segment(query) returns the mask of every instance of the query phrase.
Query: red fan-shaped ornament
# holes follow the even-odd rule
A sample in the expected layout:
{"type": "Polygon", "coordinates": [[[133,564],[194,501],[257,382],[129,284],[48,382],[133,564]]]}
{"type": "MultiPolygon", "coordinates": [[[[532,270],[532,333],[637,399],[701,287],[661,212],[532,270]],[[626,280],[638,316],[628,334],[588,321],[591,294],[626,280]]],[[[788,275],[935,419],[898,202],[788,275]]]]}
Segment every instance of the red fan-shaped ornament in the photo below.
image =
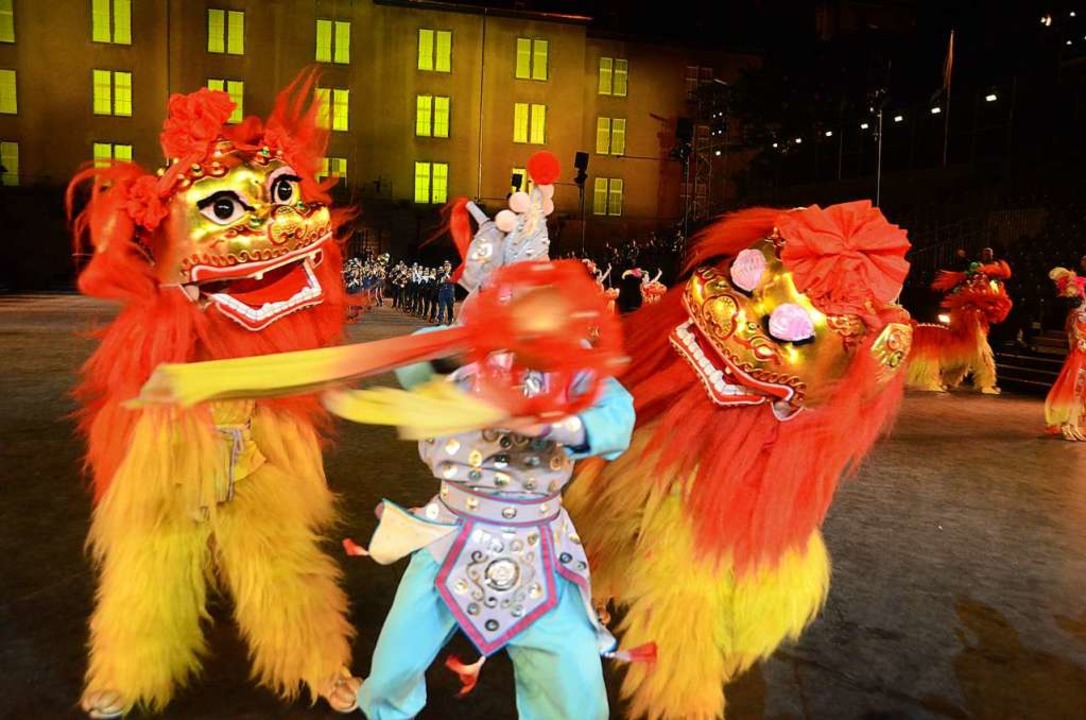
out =
{"type": "Polygon", "coordinates": [[[520,417],[533,417],[549,421],[588,409],[598,396],[604,378],[615,375],[625,364],[619,318],[608,311],[606,301],[579,261],[568,261],[516,263],[499,269],[485,288],[462,309],[462,321],[474,343],[468,359],[478,364],[477,389],[480,395],[520,417]]]}

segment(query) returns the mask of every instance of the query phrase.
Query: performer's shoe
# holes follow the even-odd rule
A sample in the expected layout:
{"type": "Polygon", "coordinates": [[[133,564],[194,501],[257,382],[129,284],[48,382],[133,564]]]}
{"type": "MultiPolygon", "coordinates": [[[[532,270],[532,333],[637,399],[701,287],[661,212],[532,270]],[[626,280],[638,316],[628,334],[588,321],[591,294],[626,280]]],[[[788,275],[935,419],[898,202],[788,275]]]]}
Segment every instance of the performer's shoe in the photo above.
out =
{"type": "Polygon", "coordinates": [[[119,692],[108,690],[100,691],[86,691],[81,700],[81,708],[94,720],[123,717],[127,709],[127,704],[119,692]]]}
{"type": "Polygon", "coordinates": [[[334,680],[322,696],[331,708],[339,713],[345,714],[357,712],[358,706],[357,694],[363,681],[359,678],[352,676],[348,668],[341,668],[341,675],[334,680]]]}
{"type": "Polygon", "coordinates": [[[1061,434],[1065,440],[1081,442],[1086,441],[1086,437],[1077,425],[1070,423],[1065,423],[1060,426],[1061,434]]]}
{"type": "Polygon", "coordinates": [[[1001,394],[1001,389],[997,387],[985,387],[987,388],[982,388],[980,392],[983,394],[993,395],[997,395],[1001,394]]]}

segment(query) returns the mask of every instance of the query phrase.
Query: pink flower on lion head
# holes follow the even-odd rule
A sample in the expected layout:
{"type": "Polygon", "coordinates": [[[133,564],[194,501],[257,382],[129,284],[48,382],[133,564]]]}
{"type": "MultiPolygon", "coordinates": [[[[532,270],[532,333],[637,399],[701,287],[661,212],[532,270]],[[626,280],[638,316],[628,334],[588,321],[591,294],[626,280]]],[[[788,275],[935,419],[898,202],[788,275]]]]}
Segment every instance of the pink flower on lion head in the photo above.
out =
{"type": "Polygon", "coordinates": [[[236,105],[225,92],[203,88],[187,95],[175,94],[171,96],[168,106],[168,115],[159,138],[165,155],[169,158],[186,158],[192,155],[205,153],[208,147],[219,135],[236,105]]]}
{"type": "Polygon", "coordinates": [[[783,214],[775,223],[784,243],[780,260],[792,272],[797,289],[806,294],[824,312],[830,314],[864,314],[872,303],[883,305],[893,301],[899,295],[910,265],[905,256],[910,247],[906,232],[890,222],[867,200],[829,206],[825,209],[815,206],[783,214]]]}

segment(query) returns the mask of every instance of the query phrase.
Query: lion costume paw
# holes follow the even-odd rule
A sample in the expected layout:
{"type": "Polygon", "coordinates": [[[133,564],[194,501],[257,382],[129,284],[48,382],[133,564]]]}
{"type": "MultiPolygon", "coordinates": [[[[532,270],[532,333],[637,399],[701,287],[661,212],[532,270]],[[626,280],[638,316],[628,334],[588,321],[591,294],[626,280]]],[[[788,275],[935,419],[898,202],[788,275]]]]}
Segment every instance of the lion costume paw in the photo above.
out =
{"type": "Polygon", "coordinates": [[[124,715],[129,705],[119,692],[111,690],[101,690],[99,691],[87,691],[81,701],[81,708],[93,719],[118,718],[124,715]]]}
{"type": "Polygon", "coordinates": [[[331,708],[337,712],[345,714],[352,713],[358,710],[357,694],[361,686],[361,679],[353,676],[347,668],[342,668],[340,676],[334,679],[322,696],[331,708]]]}

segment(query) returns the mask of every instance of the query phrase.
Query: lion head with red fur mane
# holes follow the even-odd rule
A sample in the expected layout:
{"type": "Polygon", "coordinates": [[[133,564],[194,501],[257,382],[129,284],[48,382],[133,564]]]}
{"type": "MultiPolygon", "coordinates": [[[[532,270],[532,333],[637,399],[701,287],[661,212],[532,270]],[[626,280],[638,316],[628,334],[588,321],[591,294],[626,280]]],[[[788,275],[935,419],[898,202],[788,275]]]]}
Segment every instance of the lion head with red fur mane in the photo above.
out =
{"type": "Polygon", "coordinates": [[[697,235],[687,264],[690,280],[669,290],[661,302],[630,315],[624,327],[632,363],[622,380],[635,396],[638,427],[652,434],[646,457],[661,482],[680,482],[700,550],[713,558],[730,558],[741,572],[774,565],[787,550],[801,547],[822,522],[840,478],[854,469],[895,414],[903,393],[903,366],[912,335],[908,314],[895,302],[909,267],[904,257],[909,245],[905,232],[890,223],[867,201],[798,209],[753,208],[727,215],[697,235]]]}
{"type": "MultiPolygon", "coordinates": [[[[90,258],[77,278],[83,294],[121,302],[120,314],[98,333],[100,344],[83,369],[83,379],[75,393],[82,403],[81,428],[90,436],[88,464],[93,470],[98,497],[115,471],[137,413],[121,407],[135,395],[157,365],[321,347],[339,341],[344,325],[342,258],[337,234],[348,213],[330,210],[327,190],[334,181],[321,184],[316,179],[328,134],[316,124],[315,74],[305,71],[280,94],[266,123],[253,116],[231,125],[234,104],[226,93],[205,89],[186,95],[172,95],[160,140],[169,164],[152,174],[130,162],[85,168],[70,182],[67,197],[77,252],[89,251],[90,258]]],[[[287,411],[311,417],[320,411],[316,402],[306,397],[272,401],[287,411]]]]}

